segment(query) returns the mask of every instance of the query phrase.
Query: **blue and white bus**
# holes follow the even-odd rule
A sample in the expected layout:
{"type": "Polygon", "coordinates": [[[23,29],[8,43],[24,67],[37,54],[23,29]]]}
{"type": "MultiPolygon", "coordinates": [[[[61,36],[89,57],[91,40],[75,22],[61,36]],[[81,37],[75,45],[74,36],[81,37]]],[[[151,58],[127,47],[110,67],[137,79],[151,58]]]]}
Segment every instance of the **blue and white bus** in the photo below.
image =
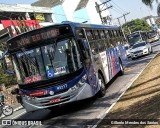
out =
{"type": "Polygon", "coordinates": [[[8,50],[2,56],[4,71],[12,73],[8,69],[6,63],[6,56],[10,57],[13,64],[14,70],[16,74],[17,80],[19,86],[20,87],[12,91],[12,94],[16,94],[19,102],[25,107],[27,111],[34,111],[40,109],[45,109],[64,104],[92,97],[96,95],[101,96],[101,97],[105,95],[106,91],[105,85],[118,73],[123,74],[125,65],[127,58],[125,50],[123,43],[124,38],[122,32],[120,28],[116,26],[109,26],[88,24],[84,24],[69,22],[63,22],[63,23],[50,26],[30,31],[17,36],[7,41],[8,50]]]}
{"type": "Polygon", "coordinates": [[[147,37],[148,39],[147,34],[147,33],[143,31],[136,31],[127,36],[128,41],[130,45],[135,45],[133,44],[144,42],[142,41],[147,41],[147,37]]]}

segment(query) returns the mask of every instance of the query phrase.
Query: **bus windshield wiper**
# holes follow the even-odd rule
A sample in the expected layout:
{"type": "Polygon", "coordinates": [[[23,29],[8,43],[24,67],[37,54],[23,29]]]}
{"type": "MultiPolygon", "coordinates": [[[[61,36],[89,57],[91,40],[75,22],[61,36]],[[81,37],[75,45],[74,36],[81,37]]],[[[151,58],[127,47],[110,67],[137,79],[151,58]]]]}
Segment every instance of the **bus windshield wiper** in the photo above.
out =
{"type": "Polygon", "coordinates": [[[39,66],[37,62],[36,61],[37,61],[35,57],[35,62],[31,59],[30,60],[31,56],[30,57],[27,53],[26,55],[26,50],[23,48],[21,48],[21,50],[23,53],[26,59],[30,62],[36,67],[37,67],[38,70],[39,66]]]}

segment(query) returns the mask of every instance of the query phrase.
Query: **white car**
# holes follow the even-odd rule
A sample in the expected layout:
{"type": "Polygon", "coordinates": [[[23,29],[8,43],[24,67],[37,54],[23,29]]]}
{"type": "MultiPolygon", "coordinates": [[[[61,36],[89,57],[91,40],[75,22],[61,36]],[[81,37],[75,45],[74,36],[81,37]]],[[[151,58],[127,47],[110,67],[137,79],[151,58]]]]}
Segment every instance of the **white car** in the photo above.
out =
{"type": "Polygon", "coordinates": [[[137,43],[132,46],[131,53],[131,58],[133,59],[138,57],[141,56],[149,54],[152,52],[152,47],[149,43],[145,42],[140,42],[142,43],[137,43]]]}

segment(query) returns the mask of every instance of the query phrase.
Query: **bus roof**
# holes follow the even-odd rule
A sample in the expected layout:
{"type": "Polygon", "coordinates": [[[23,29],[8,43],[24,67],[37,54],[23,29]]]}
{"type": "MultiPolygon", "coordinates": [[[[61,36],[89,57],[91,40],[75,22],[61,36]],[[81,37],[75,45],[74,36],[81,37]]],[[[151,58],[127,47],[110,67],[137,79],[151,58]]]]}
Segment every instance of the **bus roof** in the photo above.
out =
{"type": "Polygon", "coordinates": [[[36,29],[26,32],[20,34],[15,37],[10,38],[7,42],[11,40],[19,37],[23,35],[23,36],[27,34],[29,32],[33,32],[39,30],[43,30],[45,28],[49,28],[53,26],[64,25],[70,25],[72,29],[75,28],[90,28],[97,29],[95,28],[100,29],[104,28],[109,29],[113,29],[117,30],[120,28],[118,26],[114,25],[104,25],[90,24],[79,23],[68,21],[64,21],[61,23],[56,23],[52,25],[46,26],[45,27],[36,29]]]}
{"type": "Polygon", "coordinates": [[[98,28],[96,29],[100,28],[98,29],[102,28],[113,29],[120,28],[118,26],[114,25],[105,25],[91,24],[79,23],[67,21],[63,21],[62,24],[68,24],[74,27],[79,27],[92,28],[98,28]]]}

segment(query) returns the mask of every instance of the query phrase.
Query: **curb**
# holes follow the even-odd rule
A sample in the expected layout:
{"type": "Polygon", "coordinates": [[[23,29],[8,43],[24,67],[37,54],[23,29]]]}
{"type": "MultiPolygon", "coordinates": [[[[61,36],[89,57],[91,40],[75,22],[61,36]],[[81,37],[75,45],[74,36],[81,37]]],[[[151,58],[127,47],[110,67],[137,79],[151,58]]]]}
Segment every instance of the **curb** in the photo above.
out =
{"type": "MultiPolygon", "coordinates": [[[[90,128],[96,128],[98,125],[105,117],[113,107],[119,100],[124,94],[128,89],[137,79],[148,66],[160,52],[157,52],[157,55],[156,53],[150,61],[138,75],[134,78],[132,82],[129,82],[126,86],[127,88],[126,89],[118,98],[109,108],[109,109],[106,110],[103,115],[100,116],[102,117],[98,116],[99,117],[100,117],[98,122],[94,125],[90,125],[90,128]]],[[[123,88],[120,90],[121,91],[123,88]]]]}

